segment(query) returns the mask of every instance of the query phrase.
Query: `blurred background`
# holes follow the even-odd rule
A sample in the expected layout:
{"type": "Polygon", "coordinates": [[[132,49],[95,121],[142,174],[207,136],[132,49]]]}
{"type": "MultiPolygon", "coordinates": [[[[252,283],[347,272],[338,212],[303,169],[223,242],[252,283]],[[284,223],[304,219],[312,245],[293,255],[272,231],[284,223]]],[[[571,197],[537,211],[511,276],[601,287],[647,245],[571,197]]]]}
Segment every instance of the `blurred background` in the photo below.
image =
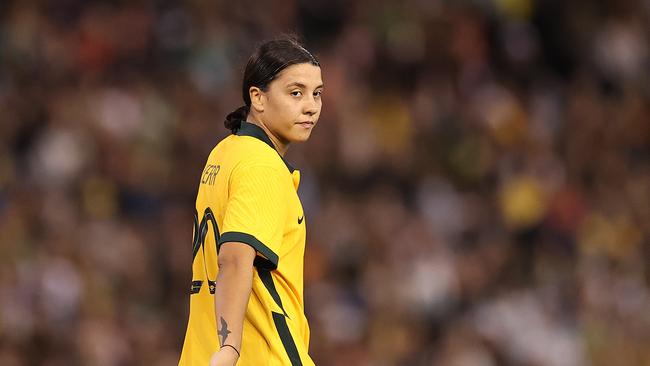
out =
{"type": "Polygon", "coordinates": [[[229,132],[223,126],[224,116],[242,104],[240,89],[243,66],[257,43],[286,31],[296,32],[321,60],[326,87],[322,118],[308,143],[291,147],[288,158],[303,173],[300,194],[307,216],[306,307],[312,330],[311,352],[318,365],[537,366],[650,365],[650,0],[490,0],[456,1],[430,0],[159,1],[1,0],[0,5],[0,366],[71,366],[177,365],[187,321],[191,275],[192,212],[201,172],[210,149],[229,132]]]}

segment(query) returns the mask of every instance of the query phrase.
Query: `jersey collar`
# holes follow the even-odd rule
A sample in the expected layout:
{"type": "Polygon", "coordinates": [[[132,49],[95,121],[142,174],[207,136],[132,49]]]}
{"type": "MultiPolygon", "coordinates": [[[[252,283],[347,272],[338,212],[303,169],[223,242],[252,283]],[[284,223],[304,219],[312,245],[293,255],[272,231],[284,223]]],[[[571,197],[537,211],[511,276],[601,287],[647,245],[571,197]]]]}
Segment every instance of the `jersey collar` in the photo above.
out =
{"type": "MultiPolygon", "coordinates": [[[[241,121],[241,127],[237,130],[236,135],[241,136],[250,136],[258,139],[264,142],[276,151],[275,147],[272,142],[268,136],[262,128],[252,123],[245,121],[241,121]]],[[[293,173],[296,169],[288,162],[278,153],[282,160],[285,164],[290,172],[293,173]]]]}

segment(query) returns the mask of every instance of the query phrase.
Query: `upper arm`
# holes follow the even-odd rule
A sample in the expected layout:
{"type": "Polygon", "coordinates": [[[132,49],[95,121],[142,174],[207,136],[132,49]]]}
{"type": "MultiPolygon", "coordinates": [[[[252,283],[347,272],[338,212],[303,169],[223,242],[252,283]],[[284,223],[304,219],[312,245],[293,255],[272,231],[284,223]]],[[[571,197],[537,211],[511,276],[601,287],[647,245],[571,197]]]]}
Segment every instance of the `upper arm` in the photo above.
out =
{"type": "Polygon", "coordinates": [[[256,253],[254,249],[250,246],[240,242],[226,242],[222,243],[218,258],[218,263],[219,267],[223,267],[225,265],[235,265],[239,266],[252,267],[256,253]]]}

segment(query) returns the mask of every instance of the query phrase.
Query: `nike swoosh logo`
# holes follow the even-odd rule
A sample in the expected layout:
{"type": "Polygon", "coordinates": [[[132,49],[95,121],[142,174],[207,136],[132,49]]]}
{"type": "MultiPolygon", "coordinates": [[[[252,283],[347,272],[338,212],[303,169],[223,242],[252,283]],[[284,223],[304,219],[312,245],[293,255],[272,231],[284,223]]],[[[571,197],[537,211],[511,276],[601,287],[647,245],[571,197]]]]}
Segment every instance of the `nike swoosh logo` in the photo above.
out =
{"type": "Polygon", "coordinates": [[[304,215],[298,218],[298,223],[299,225],[302,224],[302,223],[304,219],[304,215]]]}

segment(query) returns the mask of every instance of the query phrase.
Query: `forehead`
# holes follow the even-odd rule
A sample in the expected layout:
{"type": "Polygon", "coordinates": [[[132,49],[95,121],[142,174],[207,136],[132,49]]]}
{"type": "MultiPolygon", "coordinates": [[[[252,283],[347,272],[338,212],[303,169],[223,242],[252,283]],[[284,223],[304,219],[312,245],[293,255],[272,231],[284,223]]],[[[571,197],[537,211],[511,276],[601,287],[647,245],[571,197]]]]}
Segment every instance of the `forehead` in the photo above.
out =
{"type": "Polygon", "coordinates": [[[315,88],[322,85],[321,68],[309,63],[302,63],[289,66],[280,72],[273,83],[278,84],[282,87],[295,83],[303,84],[309,88],[315,88]]]}

